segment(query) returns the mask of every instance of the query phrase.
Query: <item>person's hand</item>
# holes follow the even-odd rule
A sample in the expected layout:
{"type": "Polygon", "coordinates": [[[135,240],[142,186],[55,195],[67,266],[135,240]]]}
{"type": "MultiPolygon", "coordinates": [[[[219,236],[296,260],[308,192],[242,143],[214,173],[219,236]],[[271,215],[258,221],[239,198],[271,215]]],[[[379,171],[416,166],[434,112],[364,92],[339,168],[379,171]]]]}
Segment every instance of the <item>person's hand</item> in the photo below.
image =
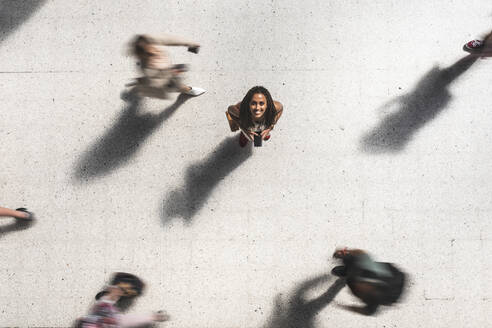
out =
{"type": "Polygon", "coordinates": [[[265,139],[269,134],[272,129],[270,128],[268,129],[266,129],[261,132],[261,136],[264,141],[265,139]]]}
{"type": "Polygon", "coordinates": [[[250,139],[250,140],[254,140],[254,137],[259,135],[257,134],[259,133],[257,133],[253,131],[248,131],[248,132],[250,139]]]}
{"type": "Polygon", "coordinates": [[[244,136],[250,140],[248,141],[252,141],[254,140],[254,136],[257,135],[255,132],[243,129],[242,127],[241,130],[241,134],[242,132],[244,136]]]}
{"type": "Polygon", "coordinates": [[[336,258],[340,259],[342,258],[348,253],[347,248],[342,248],[344,249],[336,249],[334,253],[333,252],[333,257],[336,258]]]}
{"type": "Polygon", "coordinates": [[[170,316],[165,312],[161,311],[156,312],[154,315],[153,321],[157,322],[161,322],[168,321],[170,320],[170,316]]]}

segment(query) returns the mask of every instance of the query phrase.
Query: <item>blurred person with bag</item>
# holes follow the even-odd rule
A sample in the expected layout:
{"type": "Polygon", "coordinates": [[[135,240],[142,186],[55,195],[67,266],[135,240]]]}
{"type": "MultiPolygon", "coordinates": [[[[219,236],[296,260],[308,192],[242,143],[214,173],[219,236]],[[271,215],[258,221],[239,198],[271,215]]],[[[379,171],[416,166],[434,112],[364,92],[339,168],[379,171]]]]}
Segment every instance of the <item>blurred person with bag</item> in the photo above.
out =
{"type": "Polygon", "coordinates": [[[140,327],[146,325],[150,325],[156,322],[168,321],[171,318],[166,314],[160,311],[155,313],[147,314],[122,314],[119,303],[123,301],[127,301],[141,295],[145,285],[139,278],[132,274],[119,272],[114,274],[110,284],[95,296],[96,302],[91,309],[89,314],[78,320],[76,327],[81,328],[99,328],[140,327]]]}
{"type": "Polygon", "coordinates": [[[362,300],[367,305],[363,308],[350,306],[349,309],[356,312],[367,315],[371,315],[375,313],[380,305],[390,305],[396,302],[400,297],[403,291],[406,279],[406,274],[401,271],[391,263],[375,262],[365,251],[358,249],[337,249],[333,255],[334,258],[342,260],[344,265],[337,266],[331,270],[332,274],[346,279],[346,283],[354,295],[362,300]]]}

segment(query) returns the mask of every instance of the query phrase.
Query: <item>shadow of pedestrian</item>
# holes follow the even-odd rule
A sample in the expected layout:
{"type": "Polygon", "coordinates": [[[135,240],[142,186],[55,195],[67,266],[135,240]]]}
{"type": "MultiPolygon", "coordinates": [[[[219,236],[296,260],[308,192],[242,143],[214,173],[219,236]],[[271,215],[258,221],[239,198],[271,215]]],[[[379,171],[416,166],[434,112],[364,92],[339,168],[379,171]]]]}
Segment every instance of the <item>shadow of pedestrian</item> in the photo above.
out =
{"type": "Polygon", "coordinates": [[[15,221],[9,224],[0,226],[0,237],[2,237],[7,234],[12,232],[24,230],[29,228],[33,226],[34,225],[36,220],[31,220],[15,219],[15,221]]]}
{"type": "Polygon", "coordinates": [[[447,87],[462,74],[468,70],[479,57],[470,55],[461,59],[449,67],[442,69],[438,67],[432,68],[418,83],[413,91],[405,95],[399,97],[382,106],[383,111],[393,106],[397,106],[395,112],[389,114],[373,129],[362,137],[361,144],[361,149],[366,152],[371,153],[394,153],[402,151],[410,141],[415,133],[427,123],[436,117],[448,104],[452,97],[447,87]]]}
{"type": "Polygon", "coordinates": [[[28,1],[10,0],[0,0],[0,42],[4,41],[8,36],[42,6],[46,1],[44,0],[32,0],[28,1]]]}
{"type": "Polygon", "coordinates": [[[252,147],[240,148],[237,141],[237,136],[227,138],[220,143],[212,153],[200,162],[191,165],[186,169],[185,184],[183,187],[175,189],[167,194],[163,202],[163,206],[161,214],[163,224],[168,223],[173,217],[182,217],[186,224],[190,224],[194,215],[201,209],[213,190],[219,183],[223,179],[232,172],[251,156],[252,152],[252,147]]]}
{"type": "Polygon", "coordinates": [[[139,114],[139,107],[142,99],[133,92],[126,93],[127,106],[122,112],[115,123],[112,128],[101,137],[97,141],[81,158],[76,166],[73,176],[77,181],[86,181],[107,174],[111,171],[123,165],[138,151],[140,147],[151,134],[165,121],[172,116],[179,107],[190,97],[182,94],[180,94],[174,104],[173,104],[158,114],[144,113],[146,114],[139,114]]]}
{"type": "Polygon", "coordinates": [[[312,328],[316,327],[315,322],[316,315],[325,307],[332,302],[335,297],[345,285],[345,280],[340,278],[335,281],[328,289],[328,290],[318,297],[307,301],[307,294],[316,288],[329,281],[332,276],[328,274],[325,274],[308,280],[298,286],[288,301],[282,301],[280,295],[276,297],[274,313],[273,312],[264,328],[312,328]]]}

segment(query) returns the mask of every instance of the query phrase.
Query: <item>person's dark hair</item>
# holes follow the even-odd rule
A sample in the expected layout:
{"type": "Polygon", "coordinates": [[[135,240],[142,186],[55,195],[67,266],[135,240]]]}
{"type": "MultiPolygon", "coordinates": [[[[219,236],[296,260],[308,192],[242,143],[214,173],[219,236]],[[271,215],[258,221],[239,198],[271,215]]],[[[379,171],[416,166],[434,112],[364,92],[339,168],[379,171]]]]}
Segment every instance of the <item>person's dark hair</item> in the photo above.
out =
{"type": "Polygon", "coordinates": [[[140,58],[144,55],[146,54],[145,46],[150,43],[148,38],[144,35],[137,35],[132,43],[132,53],[136,56],[140,58]]]}
{"type": "MultiPolygon", "coordinates": [[[[145,286],[144,282],[139,278],[136,276],[132,274],[122,272],[118,272],[113,275],[110,285],[116,285],[119,283],[123,282],[131,284],[137,294],[132,297],[140,296],[142,293],[145,286]]],[[[107,294],[107,290],[103,290],[96,295],[96,300],[97,300],[106,294],[107,294]]]]}
{"type": "Polygon", "coordinates": [[[265,96],[267,103],[267,108],[264,115],[264,122],[267,127],[271,126],[274,122],[277,112],[275,107],[274,102],[269,91],[265,87],[261,86],[255,86],[249,90],[241,102],[240,107],[240,126],[244,129],[248,129],[254,126],[254,125],[249,105],[254,94],[262,94],[265,96]]]}

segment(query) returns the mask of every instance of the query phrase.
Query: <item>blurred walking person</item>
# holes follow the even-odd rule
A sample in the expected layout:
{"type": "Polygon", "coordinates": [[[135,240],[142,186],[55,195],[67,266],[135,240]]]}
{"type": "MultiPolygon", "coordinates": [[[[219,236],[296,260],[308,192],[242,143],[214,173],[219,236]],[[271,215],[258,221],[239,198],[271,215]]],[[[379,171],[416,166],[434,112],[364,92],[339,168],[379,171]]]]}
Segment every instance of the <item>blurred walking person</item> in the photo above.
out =
{"type": "Polygon", "coordinates": [[[132,274],[119,272],[115,274],[110,284],[96,295],[96,302],[89,314],[78,320],[76,327],[83,328],[105,328],[128,327],[140,327],[146,325],[150,325],[156,322],[169,321],[169,317],[166,313],[159,312],[148,314],[122,314],[118,304],[122,301],[134,298],[141,295],[144,287],[144,283],[139,278],[132,274]]]}
{"type": "Polygon", "coordinates": [[[332,257],[342,260],[344,265],[336,267],[332,269],[332,274],[341,277],[346,278],[346,282],[352,293],[363,301],[367,305],[363,308],[355,307],[348,307],[349,309],[362,314],[371,315],[375,313],[380,305],[390,305],[396,302],[402,294],[406,279],[406,275],[391,263],[375,262],[365,251],[358,249],[349,249],[345,248],[336,250],[332,257]]]}
{"type": "Polygon", "coordinates": [[[165,46],[183,46],[188,47],[188,51],[194,53],[198,53],[200,46],[198,43],[176,36],[164,35],[159,37],[147,35],[137,35],[131,44],[131,52],[139,61],[140,68],[143,76],[136,79],[136,83],[129,85],[135,85],[137,91],[140,96],[168,99],[170,92],[179,92],[191,96],[198,96],[203,94],[206,90],[196,87],[186,86],[182,81],[182,74],[188,70],[188,66],[183,64],[173,65],[165,46]]]}

